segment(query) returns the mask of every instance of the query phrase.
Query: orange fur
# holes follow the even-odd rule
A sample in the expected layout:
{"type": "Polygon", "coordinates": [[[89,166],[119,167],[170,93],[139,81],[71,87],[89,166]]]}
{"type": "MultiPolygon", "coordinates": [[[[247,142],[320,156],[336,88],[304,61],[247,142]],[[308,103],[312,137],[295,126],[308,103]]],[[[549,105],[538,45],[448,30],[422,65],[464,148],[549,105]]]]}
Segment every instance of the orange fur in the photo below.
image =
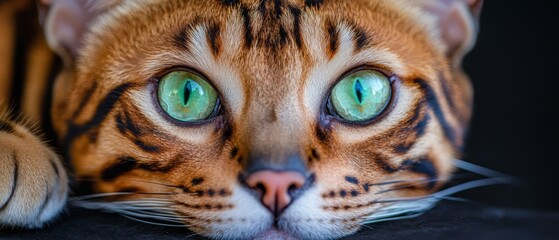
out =
{"type": "MultiPolygon", "coordinates": [[[[453,61],[457,53],[449,51],[439,33],[437,21],[416,2],[382,0],[314,1],[293,0],[271,1],[153,1],[111,1],[109,9],[99,5],[100,16],[95,16],[76,56],[64,50],[66,64],[55,83],[52,110],[52,120],[62,148],[71,161],[77,179],[87,179],[95,192],[137,192],[126,199],[140,199],[150,197],[146,193],[170,193],[159,197],[173,203],[171,207],[189,228],[202,235],[217,238],[252,238],[271,228],[277,228],[299,238],[341,237],[357,231],[364,220],[387,205],[375,200],[396,197],[420,196],[436,191],[452,173],[452,160],[460,155],[464,135],[471,113],[472,91],[467,77],[453,61]],[[324,115],[324,104],[333,85],[347,72],[358,67],[376,69],[391,78],[394,94],[388,109],[376,119],[366,124],[349,124],[324,115]],[[156,89],[158,79],[170,69],[187,68],[205,75],[218,92],[222,108],[220,115],[202,124],[186,125],[168,119],[157,104],[156,89]],[[256,161],[281,165],[293,156],[303,159],[305,170],[314,176],[314,184],[297,198],[280,218],[274,219],[238,179],[256,161]],[[391,180],[436,178],[435,183],[407,181],[396,185],[374,184],[391,180]],[[395,191],[383,191],[394,187],[403,187],[395,191]]],[[[51,44],[56,37],[46,32],[51,44]]]]}

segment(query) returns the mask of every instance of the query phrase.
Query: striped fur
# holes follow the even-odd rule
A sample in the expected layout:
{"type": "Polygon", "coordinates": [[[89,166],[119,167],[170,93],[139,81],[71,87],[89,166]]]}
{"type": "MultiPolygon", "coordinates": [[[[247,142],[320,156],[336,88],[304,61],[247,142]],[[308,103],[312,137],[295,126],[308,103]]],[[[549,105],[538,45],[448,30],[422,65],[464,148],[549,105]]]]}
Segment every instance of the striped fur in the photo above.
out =
{"type": "MultiPolygon", "coordinates": [[[[46,27],[46,35],[50,45],[62,58],[64,63],[53,84],[48,84],[49,70],[54,61],[42,38],[28,47],[30,66],[41,65],[40,73],[25,75],[44,89],[53,88],[53,97],[34,106],[51,105],[50,112],[37,113],[37,109],[21,103],[17,110],[33,120],[51,119],[42,123],[56,132],[56,146],[68,161],[77,181],[97,193],[127,193],[110,197],[108,201],[155,201],[166,210],[164,215],[202,235],[214,238],[254,238],[271,229],[278,229],[295,238],[338,238],[355,232],[366,221],[392,205],[383,199],[423,196],[436,192],[452,174],[452,160],[460,155],[464,136],[471,113],[472,91],[467,77],[461,70],[459,61],[473,40],[457,43],[449,41],[435,14],[441,7],[432,1],[378,0],[247,0],[123,1],[87,2],[87,33],[80,42],[68,45],[46,27]],[[378,70],[390,78],[394,93],[388,108],[374,120],[361,124],[348,124],[327,113],[325,104],[334,83],[348,71],[360,67],[378,70]],[[173,120],[157,104],[157,83],[162,74],[178,68],[194,70],[206,76],[217,89],[222,106],[218,116],[198,124],[186,124],[173,120]],[[277,220],[259,202],[254,193],[239,180],[249,168],[287,165],[295,159],[308,175],[310,184],[277,220]]],[[[1,176],[0,203],[0,224],[34,227],[40,226],[59,212],[67,191],[66,174],[58,157],[23,124],[4,115],[0,120],[1,176]],[[14,206],[17,198],[28,200],[30,208],[14,206]],[[15,212],[27,212],[19,220],[13,218],[15,212]]],[[[45,91],[28,90],[31,84],[26,80],[22,102],[45,98],[45,91]]],[[[0,69],[2,87],[11,82],[10,69],[0,69]]],[[[479,1],[458,1],[461,10],[478,7],[479,1]]],[[[16,1],[3,1],[1,8],[16,1]]],[[[0,23],[14,26],[9,20],[0,23]]],[[[45,26],[51,23],[47,16],[45,26]]],[[[42,13],[52,14],[52,9],[42,13]]]]}

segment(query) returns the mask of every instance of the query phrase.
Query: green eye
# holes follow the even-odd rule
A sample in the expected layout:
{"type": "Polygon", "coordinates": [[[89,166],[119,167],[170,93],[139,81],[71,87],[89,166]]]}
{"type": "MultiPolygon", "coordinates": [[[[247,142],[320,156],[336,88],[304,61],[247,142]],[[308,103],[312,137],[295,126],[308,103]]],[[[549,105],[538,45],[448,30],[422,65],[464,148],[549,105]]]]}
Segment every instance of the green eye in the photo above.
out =
{"type": "Polygon", "coordinates": [[[391,96],[391,89],[390,82],[386,76],[379,72],[371,70],[362,70],[351,74],[345,77],[339,82],[334,87],[331,94],[331,102],[333,109],[339,116],[348,121],[357,122],[367,121],[372,119],[379,115],[387,106],[391,96]]]}
{"type": "Polygon", "coordinates": [[[208,119],[216,108],[217,100],[217,94],[214,88],[205,80],[200,75],[185,71],[175,71],[166,75],[159,81],[158,90],[158,98],[161,108],[173,118],[185,122],[191,122],[208,119]]]}

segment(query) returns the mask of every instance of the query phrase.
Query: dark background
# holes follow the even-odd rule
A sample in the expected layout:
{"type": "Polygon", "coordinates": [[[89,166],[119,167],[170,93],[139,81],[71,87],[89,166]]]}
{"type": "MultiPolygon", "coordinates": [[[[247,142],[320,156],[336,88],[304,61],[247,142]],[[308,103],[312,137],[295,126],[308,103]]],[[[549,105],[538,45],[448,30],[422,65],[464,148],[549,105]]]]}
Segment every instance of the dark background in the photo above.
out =
{"type": "Polygon", "coordinates": [[[476,48],[465,58],[464,67],[471,78],[474,86],[475,96],[474,113],[464,158],[470,162],[509,174],[524,180],[524,185],[519,187],[505,186],[486,187],[482,189],[472,190],[459,195],[469,199],[498,206],[559,210],[559,202],[556,191],[559,191],[559,122],[557,117],[559,109],[559,71],[558,50],[559,14],[558,1],[528,1],[512,0],[502,1],[490,0],[485,2],[481,18],[481,29],[476,48]]]}

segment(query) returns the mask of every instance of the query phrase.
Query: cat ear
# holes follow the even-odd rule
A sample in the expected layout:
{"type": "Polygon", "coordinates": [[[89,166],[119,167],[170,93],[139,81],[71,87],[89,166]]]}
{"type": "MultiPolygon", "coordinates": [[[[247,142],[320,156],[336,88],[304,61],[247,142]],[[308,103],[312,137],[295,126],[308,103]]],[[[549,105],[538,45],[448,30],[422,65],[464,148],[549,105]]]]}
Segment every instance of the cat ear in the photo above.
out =
{"type": "Polygon", "coordinates": [[[72,64],[83,44],[83,36],[88,30],[89,25],[94,21],[96,17],[106,10],[116,5],[118,1],[114,0],[38,0],[38,5],[40,21],[43,27],[49,45],[55,52],[61,56],[66,64],[72,64]]]}
{"type": "Polygon", "coordinates": [[[436,0],[432,1],[427,1],[424,6],[424,9],[435,17],[440,33],[441,38],[446,46],[446,53],[455,68],[460,65],[463,57],[472,49],[476,41],[477,35],[479,28],[479,18],[481,11],[483,0],[436,0]]]}

